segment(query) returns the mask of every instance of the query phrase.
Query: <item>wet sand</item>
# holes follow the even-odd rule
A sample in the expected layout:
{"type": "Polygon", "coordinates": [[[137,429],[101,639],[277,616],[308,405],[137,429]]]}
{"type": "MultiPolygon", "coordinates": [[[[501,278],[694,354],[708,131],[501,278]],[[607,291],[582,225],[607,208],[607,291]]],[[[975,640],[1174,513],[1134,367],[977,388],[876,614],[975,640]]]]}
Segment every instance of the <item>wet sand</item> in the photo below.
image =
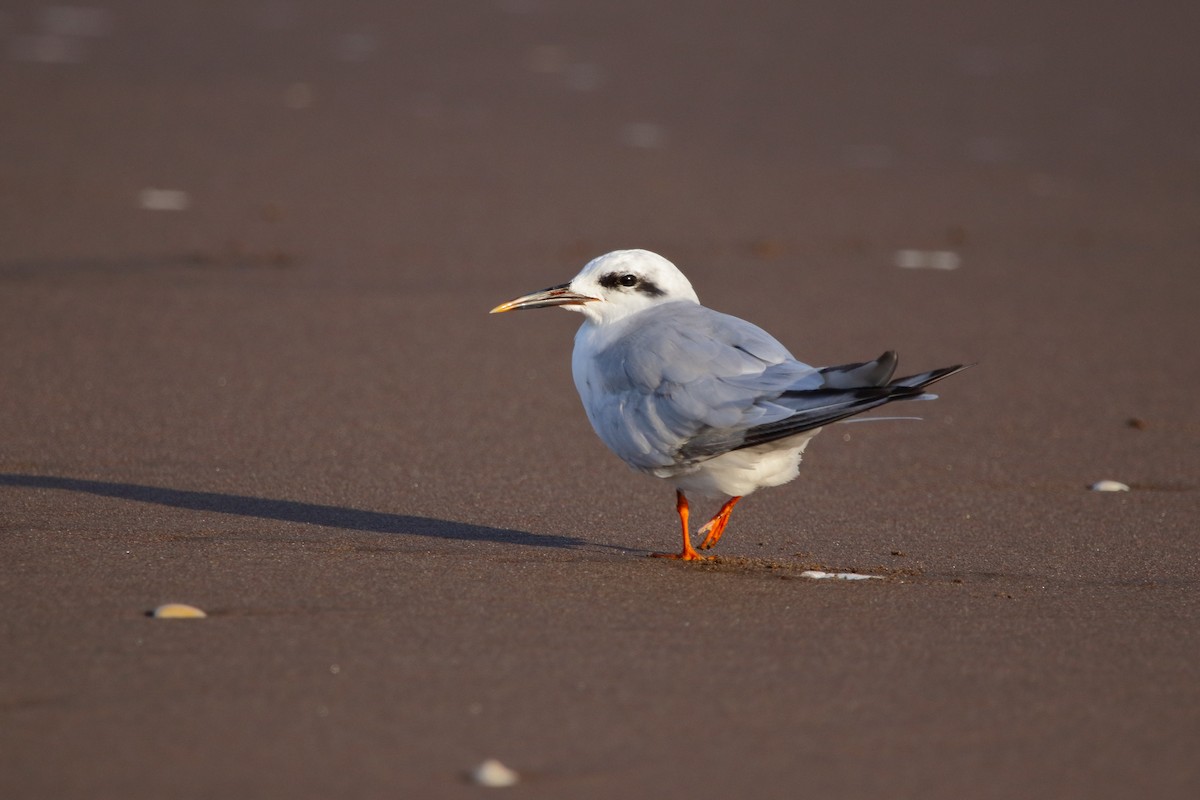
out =
{"type": "Polygon", "coordinates": [[[523,797],[1195,797],[1200,789],[1199,429],[1196,307],[1200,306],[1200,73],[1195,10],[987,4],[908,17],[882,2],[877,8],[583,4],[510,0],[394,9],[390,3],[109,4],[81,13],[16,2],[0,16],[6,115],[0,138],[0,797],[438,797],[476,794],[463,774],[488,757],[519,771],[523,797]],[[713,564],[694,567],[645,557],[677,544],[671,489],[630,472],[592,436],[571,385],[568,359],[577,318],[556,311],[488,317],[496,302],[570,278],[588,258],[618,247],[650,247],[678,263],[710,306],[757,321],[812,364],[843,363],[897,348],[908,371],[974,360],[915,421],[832,427],[810,446],[799,480],[740,504],[713,564]],[[146,612],[170,600],[205,608],[204,621],[153,621],[146,612]],[[808,567],[871,572],[885,579],[847,583],[801,578],[808,567]],[[1089,492],[1101,478],[1130,484],[1130,493],[1089,492]]]}

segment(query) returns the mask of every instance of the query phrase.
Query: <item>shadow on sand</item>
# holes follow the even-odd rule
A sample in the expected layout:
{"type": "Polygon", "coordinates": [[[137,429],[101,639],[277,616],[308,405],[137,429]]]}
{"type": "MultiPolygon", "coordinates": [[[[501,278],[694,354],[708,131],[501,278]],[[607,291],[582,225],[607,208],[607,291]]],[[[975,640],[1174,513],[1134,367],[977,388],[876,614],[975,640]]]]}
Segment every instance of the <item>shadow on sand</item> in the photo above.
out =
{"type": "Polygon", "coordinates": [[[543,535],[417,516],[394,514],[284,500],[258,498],[238,495],[59,477],[18,474],[0,474],[0,486],[70,491],[203,512],[210,512],[316,525],[352,531],[430,537],[448,540],[483,541],[529,546],[560,548],[582,548],[609,547],[574,537],[543,535]]]}

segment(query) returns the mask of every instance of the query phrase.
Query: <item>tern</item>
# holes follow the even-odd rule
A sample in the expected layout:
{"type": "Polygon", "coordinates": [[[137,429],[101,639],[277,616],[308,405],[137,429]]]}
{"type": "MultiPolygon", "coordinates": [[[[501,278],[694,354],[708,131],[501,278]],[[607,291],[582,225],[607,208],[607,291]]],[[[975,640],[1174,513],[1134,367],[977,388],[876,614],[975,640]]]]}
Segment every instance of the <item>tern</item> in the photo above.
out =
{"type": "Polygon", "coordinates": [[[924,389],[970,365],[955,365],[893,380],[898,358],[892,350],[871,361],[820,368],[797,361],[781,343],[753,323],[703,307],[686,276],[669,260],[647,250],[612,251],[589,262],[573,280],[499,304],[490,313],[553,307],[579,312],[586,318],[576,334],[572,360],[572,376],[589,420],[598,437],[632,469],[667,481],[676,489],[676,509],[682,528],[682,551],[651,555],[688,561],[705,560],[690,542],[688,494],[726,499],[714,516],[696,532],[704,535],[699,549],[708,550],[720,541],[736,503],[757,489],[785,484],[796,477],[804,449],[822,427],[897,400],[933,399],[924,389]]]}

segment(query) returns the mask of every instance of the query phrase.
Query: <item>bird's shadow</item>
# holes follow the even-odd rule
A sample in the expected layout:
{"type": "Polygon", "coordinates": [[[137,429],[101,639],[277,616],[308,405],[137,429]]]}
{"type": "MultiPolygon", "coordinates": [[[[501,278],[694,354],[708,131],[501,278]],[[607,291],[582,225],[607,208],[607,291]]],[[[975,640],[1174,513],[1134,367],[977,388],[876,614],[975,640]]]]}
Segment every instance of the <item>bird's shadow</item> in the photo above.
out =
{"type": "Polygon", "coordinates": [[[537,534],[418,516],[387,513],[344,507],[222,493],[175,489],[135,484],[38,475],[0,473],[0,486],[69,491],[203,512],[210,512],[322,526],[352,531],[426,537],[455,541],[485,541],[517,545],[568,549],[610,547],[574,537],[549,534],[537,534]]]}

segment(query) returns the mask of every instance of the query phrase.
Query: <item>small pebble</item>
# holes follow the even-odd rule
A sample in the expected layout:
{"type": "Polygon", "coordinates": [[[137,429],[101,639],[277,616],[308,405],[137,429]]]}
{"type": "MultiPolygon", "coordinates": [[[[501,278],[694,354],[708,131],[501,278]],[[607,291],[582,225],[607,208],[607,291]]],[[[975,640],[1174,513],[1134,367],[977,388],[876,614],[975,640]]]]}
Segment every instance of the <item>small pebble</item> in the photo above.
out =
{"type": "Polygon", "coordinates": [[[157,619],[195,619],[204,618],[208,615],[199,608],[190,605],[179,603],[170,603],[161,605],[154,609],[152,616],[157,619]]]}
{"type": "Polygon", "coordinates": [[[313,104],[314,98],[314,92],[309,84],[302,82],[296,82],[289,85],[286,89],[283,97],[285,105],[289,108],[299,110],[308,108],[313,104]]]}
{"type": "Polygon", "coordinates": [[[568,61],[568,52],[563,46],[550,44],[535,46],[529,53],[527,60],[529,69],[534,72],[548,74],[561,73],[565,68],[568,61]]]}
{"type": "Polygon", "coordinates": [[[833,573],[816,570],[807,570],[801,573],[801,577],[813,579],[863,580],[870,579],[882,579],[882,576],[869,575],[857,573],[851,573],[841,572],[833,573]]]}
{"type": "Polygon", "coordinates": [[[600,67],[590,63],[574,63],[567,67],[564,74],[564,80],[568,88],[578,91],[592,91],[603,85],[604,75],[600,67]]]}
{"type": "Polygon", "coordinates": [[[346,62],[361,63],[368,61],[376,52],[379,47],[379,43],[375,35],[365,32],[342,33],[334,39],[334,52],[338,59],[346,62]]]}
{"type": "Polygon", "coordinates": [[[1113,480],[1106,479],[1096,482],[1090,487],[1092,491],[1103,492],[1126,492],[1130,491],[1130,487],[1123,483],[1113,480]]]}
{"type": "Polygon", "coordinates": [[[895,160],[894,149],[888,144],[863,144],[844,147],[842,151],[842,158],[844,163],[851,167],[861,169],[878,169],[890,166],[895,160]]]}
{"type": "Polygon", "coordinates": [[[471,780],[478,785],[493,788],[498,788],[512,786],[518,782],[519,776],[516,772],[495,759],[488,759],[475,768],[470,774],[471,780]]]}

